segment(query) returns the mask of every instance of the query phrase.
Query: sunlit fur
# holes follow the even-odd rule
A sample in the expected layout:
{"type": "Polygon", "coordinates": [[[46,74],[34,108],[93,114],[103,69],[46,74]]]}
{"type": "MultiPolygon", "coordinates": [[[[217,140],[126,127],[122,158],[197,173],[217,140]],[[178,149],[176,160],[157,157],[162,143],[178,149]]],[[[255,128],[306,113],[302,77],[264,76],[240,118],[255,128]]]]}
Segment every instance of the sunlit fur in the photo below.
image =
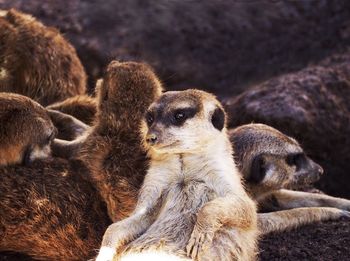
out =
{"type": "Polygon", "coordinates": [[[184,260],[191,258],[195,260],[255,260],[257,231],[256,224],[256,210],[254,202],[247,195],[241,183],[240,176],[233,160],[231,147],[224,124],[225,117],[222,117],[222,129],[215,128],[212,122],[215,109],[223,110],[220,104],[215,97],[205,92],[196,90],[188,90],[180,92],[169,92],[164,94],[149,108],[148,112],[158,110],[154,115],[154,123],[143,123],[142,130],[145,146],[149,149],[150,165],[139,195],[137,206],[131,216],[110,226],[104,236],[101,249],[97,260],[112,260],[114,255],[128,257],[133,254],[133,260],[137,260],[135,253],[147,251],[165,253],[184,260]],[[196,113],[181,124],[171,123],[173,119],[166,113],[189,107],[197,107],[196,113]],[[148,142],[148,136],[156,133],[158,142],[148,142]]]}

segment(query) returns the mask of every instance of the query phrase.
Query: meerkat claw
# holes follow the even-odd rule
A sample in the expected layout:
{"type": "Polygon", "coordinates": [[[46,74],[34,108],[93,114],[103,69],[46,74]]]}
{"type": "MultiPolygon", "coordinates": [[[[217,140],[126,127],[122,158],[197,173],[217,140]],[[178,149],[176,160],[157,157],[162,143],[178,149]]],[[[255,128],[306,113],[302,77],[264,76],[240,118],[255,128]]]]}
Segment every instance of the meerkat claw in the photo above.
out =
{"type": "Polygon", "coordinates": [[[195,260],[198,260],[199,256],[199,253],[207,247],[212,241],[213,236],[209,232],[205,232],[193,231],[190,239],[188,244],[186,248],[188,258],[189,257],[190,257],[195,260]]]}

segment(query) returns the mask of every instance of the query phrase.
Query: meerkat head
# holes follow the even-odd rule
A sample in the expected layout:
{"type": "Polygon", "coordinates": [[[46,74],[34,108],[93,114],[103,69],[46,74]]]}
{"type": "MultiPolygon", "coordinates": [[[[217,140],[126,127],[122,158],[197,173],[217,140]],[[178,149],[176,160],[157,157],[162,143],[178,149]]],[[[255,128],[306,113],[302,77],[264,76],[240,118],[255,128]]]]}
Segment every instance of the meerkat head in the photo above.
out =
{"type": "Polygon", "coordinates": [[[96,85],[96,89],[98,105],[98,113],[97,117],[100,122],[108,122],[108,124],[119,123],[123,122],[126,125],[134,125],[136,121],[139,125],[139,119],[142,118],[145,111],[153,101],[161,95],[162,89],[161,83],[151,68],[147,64],[134,62],[124,62],[112,61],[107,68],[103,80],[99,80],[96,85]]]}
{"type": "Polygon", "coordinates": [[[29,98],[21,95],[6,93],[0,93],[0,165],[21,164],[21,163],[26,164],[38,158],[45,158],[49,156],[51,151],[50,146],[51,142],[54,138],[56,133],[56,129],[47,114],[45,108],[29,98]]]}
{"type": "Polygon", "coordinates": [[[146,113],[143,123],[142,133],[144,134],[144,140],[145,144],[151,151],[158,153],[191,153],[207,149],[208,144],[213,144],[222,135],[226,132],[225,123],[226,125],[226,116],[221,104],[214,96],[203,91],[190,89],[183,91],[170,91],[165,93],[155,102],[150,106],[146,113]]]}
{"type": "Polygon", "coordinates": [[[273,128],[263,124],[248,124],[229,131],[231,143],[233,143],[234,153],[236,163],[248,184],[249,185],[259,185],[259,187],[266,187],[267,189],[294,188],[311,184],[317,181],[323,172],[322,167],[317,164],[306,155],[301,147],[296,140],[285,135],[273,128]]]}

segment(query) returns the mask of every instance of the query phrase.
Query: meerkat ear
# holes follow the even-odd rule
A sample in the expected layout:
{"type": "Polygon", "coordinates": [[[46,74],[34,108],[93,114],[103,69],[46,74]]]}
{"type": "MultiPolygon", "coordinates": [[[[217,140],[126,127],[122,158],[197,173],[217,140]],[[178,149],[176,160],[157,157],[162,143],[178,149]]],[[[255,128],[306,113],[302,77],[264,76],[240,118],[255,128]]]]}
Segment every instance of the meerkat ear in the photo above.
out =
{"type": "Polygon", "coordinates": [[[247,183],[248,182],[256,184],[260,183],[264,178],[266,174],[266,166],[264,158],[262,154],[258,154],[260,155],[255,156],[253,160],[252,161],[250,169],[250,173],[247,179],[247,183]]]}
{"type": "Polygon", "coordinates": [[[225,114],[223,110],[221,108],[217,107],[212,115],[211,121],[214,127],[220,131],[222,130],[225,124],[225,114]]]}

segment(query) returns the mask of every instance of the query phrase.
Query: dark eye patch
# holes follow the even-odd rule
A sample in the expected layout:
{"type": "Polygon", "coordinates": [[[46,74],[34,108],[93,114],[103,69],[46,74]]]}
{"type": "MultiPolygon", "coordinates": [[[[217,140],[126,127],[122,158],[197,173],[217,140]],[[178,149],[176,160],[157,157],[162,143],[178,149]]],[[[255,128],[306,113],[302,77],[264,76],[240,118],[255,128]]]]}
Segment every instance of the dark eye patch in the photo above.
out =
{"type": "Polygon", "coordinates": [[[154,113],[151,111],[147,111],[145,117],[146,121],[148,126],[152,125],[154,121],[154,113]]]}
{"type": "Polygon", "coordinates": [[[259,184],[265,177],[267,169],[265,161],[263,155],[260,154],[260,155],[255,156],[252,161],[249,175],[246,180],[247,180],[247,182],[255,184],[259,184]]]}
{"type": "Polygon", "coordinates": [[[189,108],[185,108],[177,109],[171,112],[169,116],[170,120],[171,123],[176,126],[180,126],[188,119],[192,118],[197,114],[198,110],[198,109],[190,107],[189,108]]]}
{"type": "Polygon", "coordinates": [[[297,154],[292,154],[288,155],[286,159],[286,163],[291,166],[296,166],[298,170],[304,163],[306,159],[305,154],[303,153],[295,153],[297,154]]]}

